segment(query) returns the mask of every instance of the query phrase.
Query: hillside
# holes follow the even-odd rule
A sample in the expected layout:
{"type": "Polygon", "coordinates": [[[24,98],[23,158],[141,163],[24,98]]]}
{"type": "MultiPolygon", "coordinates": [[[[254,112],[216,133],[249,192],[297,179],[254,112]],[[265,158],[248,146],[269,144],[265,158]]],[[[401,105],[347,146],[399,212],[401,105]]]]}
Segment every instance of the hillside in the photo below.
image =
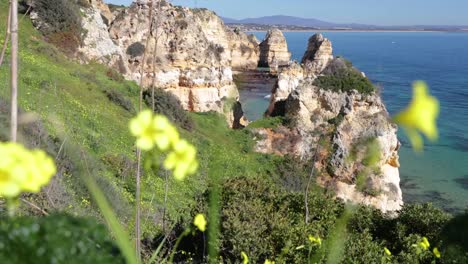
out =
{"type": "MultiPolygon", "coordinates": [[[[151,154],[143,155],[144,169],[141,188],[143,263],[170,263],[171,254],[179,263],[240,263],[245,253],[252,263],[262,263],[267,259],[282,263],[330,262],[335,263],[410,263],[417,258],[422,263],[430,263],[436,259],[431,250],[415,251],[412,243],[417,245],[427,237],[434,247],[440,247],[447,259],[458,257],[463,261],[459,243],[446,237],[442,230],[450,227],[451,216],[430,205],[405,205],[399,212],[399,216],[392,218],[371,207],[347,204],[339,199],[334,199],[335,194],[311,180],[314,165],[309,158],[300,159],[291,155],[264,154],[254,151],[259,140],[258,129],[275,129],[287,125],[281,117],[265,118],[251,124],[244,129],[231,129],[224,112],[236,101],[226,101],[222,108],[200,113],[187,111],[174,94],[158,89],[156,93],[157,113],[168,116],[183,137],[197,148],[198,172],[182,181],[175,180],[169,172],[156,165],[163,157],[161,153],[155,163],[151,154]],[[194,228],[193,219],[200,212],[208,217],[208,231],[194,228]],[[393,253],[387,254],[385,248],[393,253]]],[[[8,217],[5,203],[0,203],[0,260],[10,263],[51,263],[54,259],[59,263],[125,263],[117,242],[118,235],[102,228],[107,223],[84,182],[84,176],[92,177],[111,205],[124,229],[133,237],[135,233],[136,155],[135,139],[129,131],[129,121],[137,115],[140,87],[133,81],[129,81],[116,69],[92,60],[86,62],[79,60],[62,47],[51,44],[52,40],[34,27],[26,15],[20,22],[20,72],[19,76],[20,142],[31,148],[41,148],[54,158],[58,172],[49,185],[37,194],[24,193],[16,217],[8,217]],[[92,257],[75,259],[76,255],[92,257]]],[[[8,141],[9,117],[9,56],[0,69],[0,142],[8,141]]],[[[0,0],[0,22],[7,19],[8,1],[0,0]]],[[[193,10],[177,9],[180,17],[195,15],[193,10]]],[[[227,58],[221,66],[229,68],[233,62],[227,58]]],[[[151,101],[146,93],[144,109],[148,109],[151,101]]],[[[5,28],[0,25],[0,35],[4,36],[5,28]]],[[[237,36],[243,44],[247,37],[237,36]]],[[[199,24],[189,26],[198,30],[199,24]]],[[[199,49],[210,49],[201,44],[199,49]]]]}

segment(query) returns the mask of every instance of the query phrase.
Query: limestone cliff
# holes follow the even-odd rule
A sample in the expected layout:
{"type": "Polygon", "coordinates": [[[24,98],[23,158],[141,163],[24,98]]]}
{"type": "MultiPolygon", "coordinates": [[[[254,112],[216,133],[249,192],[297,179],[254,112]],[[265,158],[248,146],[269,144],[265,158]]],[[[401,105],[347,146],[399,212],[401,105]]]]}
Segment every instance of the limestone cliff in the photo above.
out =
{"type": "Polygon", "coordinates": [[[285,38],[282,32],[278,29],[273,29],[268,31],[264,40],[260,44],[260,56],[259,67],[269,67],[273,69],[283,66],[289,65],[291,54],[288,50],[288,46],[285,38]]]}
{"type": "Polygon", "coordinates": [[[237,29],[232,31],[227,29],[229,41],[229,48],[231,55],[231,65],[234,70],[251,70],[257,68],[260,57],[259,42],[254,35],[247,35],[237,29]]]}
{"type": "MultiPolygon", "coordinates": [[[[257,67],[259,56],[258,41],[252,36],[248,36],[244,33],[227,29],[220,18],[214,13],[205,9],[191,9],[172,5],[166,1],[136,0],[128,7],[112,13],[102,0],[87,0],[90,6],[82,5],[82,26],[86,33],[77,54],[81,62],[97,61],[111,66],[119,71],[128,79],[139,83],[142,79],[144,88],[153,86],[167,90],[177,96],[185,109],[197,112],[217,111],[222,113],[226,111],[225,102],[238,101],[238,91],[233,81],[232,69],[251,69],[257,67]],[[154,18],[150,22],[151,13],[154,18]]],[[[240,111],[232,109],[229,115],[238,115],[240,111]]],[[[41,26],[38,16],[36,25],[41,26]]]]}
{"type": "Polygon", "coordinates": [[[265,153],[292,154],[301,158],[311,160],[318,172],[317,183],[334,191],[337,197],[350,201],[374,206],[384,212],[393,212],[399,210],[403,202],[400,186],[398,154],[399,144],[396,134],[397,126],[390,121],[386,108],[377,92],[364,93],[351,89],[344,91],[331,89],[316,82],[317,77],[327,75],[341,67],[354,72],[363,78],[359,72],[342,59],[333,59],[331,43],[319,35],[312,37],[303,60],[304,65],[293,64],[280,72],[278,82],[273,91],[269,112],[272,115],[283,115],[289,123],[289,127],[258,130],[261,139],[257,145],[257,150],[265,153]]]}

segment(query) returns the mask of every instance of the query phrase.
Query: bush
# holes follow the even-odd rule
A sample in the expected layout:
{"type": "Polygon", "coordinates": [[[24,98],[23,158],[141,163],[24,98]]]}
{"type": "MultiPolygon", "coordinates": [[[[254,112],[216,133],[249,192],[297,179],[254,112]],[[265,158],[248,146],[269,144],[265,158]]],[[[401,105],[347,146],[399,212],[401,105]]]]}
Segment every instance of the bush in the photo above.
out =
{"type": "Polygon", "coordinates": [[[315,85],[321,88],[331,90],[337,92],[349,92],[353,90],[356,90],[361,93],[366,94],[370,94],[376,91],[374,85],[370,81],[370,80],[363,76],[360,71],[354,68],[350,63],[345,60],[341,58],[337,58],[331,62],[323,72],[314,82],[314,86],[315,85]]]}
{"type": "MultiPolygon", "coordinates": [[[[378,243],[384,243],[397,258],[399,263],[412,263],[417,257],[423,263],[431,263],[433,256],[430,251],[418,256],[415,252],[413,245],[418,243],[423,237],[427,237],[431,244],[431,248],[436,247],[440,248],[443,235],[442,231],[450,219],[450,215],[435,207],[430,204],[408,204],[403,207],[398,217],[392,218],[382,215],[382,213],[374,208],[361,206],[356,211],[348,224],[348,229],[352,234],[368,233],[372,236],[368,240],[378,243]]],[[[443,259],[450,264],[449,258],[443,254],[443,259]]],[[[370,263],[368,262],[355,262],[358,263],[370,263]]],[[[363,246],[364,249],[368,246],[363,246]]]]}
{"type": "MultiPolygon", "coordinates": [[[[154,89],[155,112],[166,116],[169,120],[180,127],[190,131],[192,130],[194,125],[193,122],[186,112],[182,107],[180,102],[177,97],[172,94],[161,89],[154,89]]],[[[153,92],[148,90],[144,92],[144,98],[146,103],[150,108],[152,105],[151,93],[153,92]]]]}
{"type": "Polygon", "coordinates": [[[308,235],[312,234],[323,238],[327,236],[337,217],[343,211],[340,203],[317,194],[310,195],[309,204],[311,210],[310,223],[306,226],[304,216],[304,197],[302,193],[294,193],[283,191],[267,180],[261,179],[234,178],[226,181],[223,187],[221,210],[221,238],[222,258],[234,263],[239,261],[241,251],[245,251],[253,263],[259,263],[268,258],[276,260],[281,263],[306,263],[308,258],[308,235]],[[300,245],[306,245],[305,249],[295,250],[300,245]]]}
{"type": "Polygon", "coordinates": [[[60,0],[35,0],[33,3],[33,9],[38,15],[42,22],[39,27],[41,32],[48,37],[49,41],[68,52],[75,52],[81,43],[82,37],[84,33],[81,26],[81,17],[78,1],[60,0]]]}
{"type": "Polygon", "coordinates": [[[109,89],[104,91],[109,100],[119,106],[131,113],[135,113],[135,109],[132,102],[127,98],[120,92],[118,90],[110,89],[109,89]]]}
{"type": "Polygon", "coordinates": [[[143,55],[145,51],[145,46],[140,42],[135,42],[128,47],[126,51],[127,54],[133,57],[137,57],[143,55]]]}
{"type": "Polygon", "coordinates": [[[39,218],[25,217],[4,218],[0,220],[0,258],[3,263],[17,264],[24,263],[98,263],[102,264],[107,263],[125,263],[125,262],[118,249],[108,235],[105,228],[94,221],[90,219],[80,219],[65,215],[53,215],[39,218]]]}

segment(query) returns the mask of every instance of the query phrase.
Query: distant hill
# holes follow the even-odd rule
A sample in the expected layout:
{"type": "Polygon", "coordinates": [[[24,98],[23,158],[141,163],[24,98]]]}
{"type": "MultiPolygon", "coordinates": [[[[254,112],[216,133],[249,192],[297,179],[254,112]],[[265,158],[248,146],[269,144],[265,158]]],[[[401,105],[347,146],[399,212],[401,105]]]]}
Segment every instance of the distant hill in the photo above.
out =
{"type": "Polygon", "coordinates": [[[248,18],[239,20],[235,19],[222,17],[222,18],[226,24],[246,24],[269,25],[275,25],[294,26],[305,27],[328,28],[338,28],[342,27],[363,28],[372,28],[376,27],[371,25],[353,24],[341,24],[328,22],[312,18],[304,18],[291,16],[279,15],[273,16],[268,16],[256,18],[248,18]]]}
{"type": "Polygon", "coordinates": [[[421,25],[399,26],[380,26],[363,24],[353,23],[336,23],[324,21],[312,18],[305,18],[282,15],[277,15],[273,16],[267,16],[255,18],[237,19],[222,17],[225,24],[232,25],[249,25],[250,28],[256,25],[262,26],[261,29],[270,26],[281,26],[285,29],[296,29],[300,28],[331,29],[366,30],[397,30],[436,31],[468,31],[468,26],[446,25],[421,25]]]}

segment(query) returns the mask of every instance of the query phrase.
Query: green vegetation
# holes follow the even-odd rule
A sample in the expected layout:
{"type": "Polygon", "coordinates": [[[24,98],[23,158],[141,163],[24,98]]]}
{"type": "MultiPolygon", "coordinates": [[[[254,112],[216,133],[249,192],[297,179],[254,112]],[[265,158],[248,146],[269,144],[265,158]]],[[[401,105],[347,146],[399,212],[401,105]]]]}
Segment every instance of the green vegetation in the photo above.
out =
{"type": "MultiPolygon", "coordinates": [[[[194,124],[192,120],[189,116],[187,112],[183,109],[177,97],[172,94],[161,89],[154,89],[154,112],[164,115],[172,122],[180,127],[190,131],[193,129],[194,124]]],[[[151,97],[152,91],[144,91],[144,99],[148,107],[152,109],[153,100],[151,97]]]]}
{"type": "Polygon", "coordinates": [[[126,53],[131,56],[134,57],[140,56],[144,54],[145,49],[145,45],[139,42],[136,42],[132,44],[127,48],[126,53]]]}
{"type": "Polygon", "coordinates": [[[105,264],[118,263],[125,263],[118,249],[110,238],[106,229],[103,225],[97,224],[95,220],[91,219],[82,219],[64,215],[52,215],[45,217],[38,217],[34,218],[28,217],[2,218],[0,221],[0,258],[3,263],[17,264],[26,263],[99,263],[105,264]]]}
{"type": "MultiPolygon", "coordinates": [[[[47,37],[48,41],[59,47],[67,53],[72,54],[77,50],[81,42],[83,34],[86,34],[81,27],[81,14],[80,7],[89,7],[89,2],[81,0],[34,0],[34,9],[41,21],[41,26],[39,27],[42,33],[47,37]]],[[[26,5],[25,0],[22,4],[26,5]]]]}
{"type": "Polygon", "coordinates": [[[281,116],[278,116],[274,117],[270,117],[259,119],[253,122],[248,125],[248,128],[275,128],[285,124],[285,118],[281,116]]]}
{"type": "MultiPolygon", "coordinates": [[[[145,261],[162,242],[161,258],[169,256],[176,240],[192,222],[193,216],[208,210],[207,197],[214,197],[211,185],[220,182],[219,202],[221,231],[219,235],[220,255],[226,263],[238,263],[241,259],[240,252],[245,251],[253,263],[262,262],[267,258],[278,263],[305,263],[311,259],[320,263],[335,260],[346,263],[380,263],[385,256],[384,246],[391,250],[393,263],[431,263],[435,258],[430,251],[417,252],[412,245],[419,242],[424,236],[441,249],[443,256],[441,263],[450,263],[451,259],[458,258],[458,263],[465,263],[463,240],[447,238],[444,230],[452,230],[450,216],[429,205],[406,206],[398,218],[389,218],[370,208],[346,209],[341,201],[332,199],[331,194],[314,185],[309,192],[310,222],[305,224],[305,188],[310,171],[310,161],[299,161],[293,158],[260,154],[253,151],[254,136],[248,129],[234,130],[228,128],[224,116],[214,113],[195,114],[184,112],[174,98],[156,89],[156,112],[164,114],[177,125],[182,135],[198,148],[199,173],[181,182],[168,178],[167,203],[164,198],[166,171],[158,167],[145,166],[142,178],[142,228],[145,248],[145,261]],[[311,242],[309,235],[323,239],[323,245],[311,242]],[[445,241],[450,241],[450,248],[445,247],[445,241]]],[[[20,128],[22,142],[29,147],[40,147],[55,157],[59,172],[50,185],[37,195],[27,194],[23,198],[52,213],[59,211],[67,214],[39,218],[27,216],[0,221],[0,259],[13,263],[43,262],[51,264],[56,257],[58,263],[66,261],[73,263],[123,263],[118,249],[105,232],[96,222],[105,222],[83,181],[83,176],[90,177],[95,181],[130,234],[134,232],[135,163],[134,142],[128,129],[129,120],[134,116],[129,105],[138,106],[139,89],[135,83],[126,81],[117,73],[97,64],[80,65],[71,61],[53,46],[45,42],[28,19],[21,21],[20,41],[20,105],[24,113],[36,113],[26,117],[20,128]],[[80,219],[79,216],[95,217],[97,221],[80,219]],[[38,250],[45,250],[44,255],[37,257],[38,250]]],[[[183,239],[175,256],[176,262],[205,261],[208,244],[202,232],[192,232],[183,239]]],[[[8,68],[1,67],[0,75],[0,140],[8,140],[8,68]]],[[[250,127],[275,127],[283,124],[282,118],[269,118],[252,123],[250,127]]],[[[22,203],[18,212],[23,215],[37,215],[45,213],[22,203]]],[[[0,4],[0,22],[5,20],[8,1],[2,0],[0,4]]],[[[145,98],[148,107],[153,102],[147,92],[145,98]]],[[[372,166],[373,158],[365,156],[366,163],[372,166]]],[[[152,156],[144,156],[144,166],[152,156]]],[[[4,35],[4,29],[0,27],[0,35],[4,35]]]]}
{"type": "Polygon", "coordinates": [[[345,60],[341,58],[337,58],[331,62],[329,66],[324,70],[323,75],[319,76],[314,82],[314,86],[315,85],[321,88],[331,90],[337,92],[349,92],[353,90],[356,90],[361,93],[366,94],[370,94],[376,91],[375,87],[370,81],[370,80],[363,76],[361,72],[352,66],[350,62],[345,60]]]}

